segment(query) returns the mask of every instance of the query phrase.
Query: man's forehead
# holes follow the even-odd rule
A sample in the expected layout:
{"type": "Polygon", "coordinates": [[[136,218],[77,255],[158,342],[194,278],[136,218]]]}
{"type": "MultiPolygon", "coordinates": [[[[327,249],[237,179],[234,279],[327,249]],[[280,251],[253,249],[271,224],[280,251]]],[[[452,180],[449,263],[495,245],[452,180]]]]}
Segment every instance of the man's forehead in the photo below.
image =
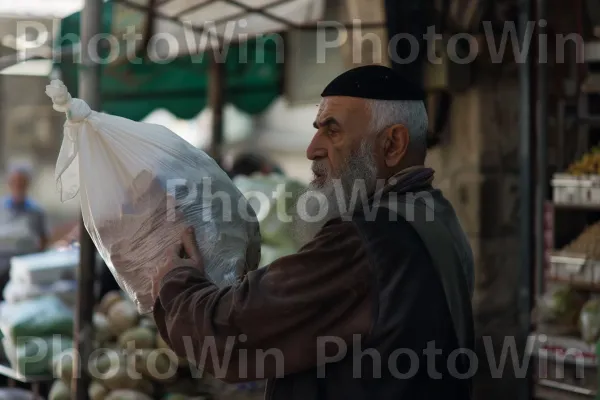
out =
{"type": "Polygon", "coordinates": [[[341,96],[324,97],[319,106],[316,117],[317,121],[330,117],[336,117],[342,119],[347,118],[351,116],[360,118],[367,117],[368,109],[366,100],[361,98],[341,96]]]}

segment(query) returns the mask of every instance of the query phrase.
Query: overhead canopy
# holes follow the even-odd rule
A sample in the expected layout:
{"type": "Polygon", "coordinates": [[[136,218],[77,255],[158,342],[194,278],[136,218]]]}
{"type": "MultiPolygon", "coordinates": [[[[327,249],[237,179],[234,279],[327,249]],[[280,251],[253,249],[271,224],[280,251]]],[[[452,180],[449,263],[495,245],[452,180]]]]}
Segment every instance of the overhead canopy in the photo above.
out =
{"type": "MultiPolygon", "coordinates": [[[[287,24],[293,27],[320,18],[323,12],[322,0],[229,0],[225,1],[205,0],[116,0],[105,2],[103,18],[103,40],[99,41],[100,51],[97,58],[102,61],[102,75],[101,84],[103,111],[138,121],[155,109],[164,108],[180,118],[192,118],[207,105],[209,59],[205,50],[216,49],[224,66],[226,79],[225,100],[244,112],[254,114],[264,111],[281,92],[283,73],[283,41],[280,35],[266,33],[284,29],[287,24]]],[[[62,20],[60,33],[55,43],[63,55],[56,61],[62,74],[62,79],[72,92],[77,93],[77,70],[79,66],[79,46],[80,14],[75,13],[62,20]]]]}

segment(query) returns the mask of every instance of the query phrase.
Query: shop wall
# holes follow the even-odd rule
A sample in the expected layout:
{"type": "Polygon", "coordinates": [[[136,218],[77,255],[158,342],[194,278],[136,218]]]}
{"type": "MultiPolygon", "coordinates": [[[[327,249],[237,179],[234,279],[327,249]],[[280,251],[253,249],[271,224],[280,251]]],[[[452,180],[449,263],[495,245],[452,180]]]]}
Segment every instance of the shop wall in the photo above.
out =
{"type": "Polygon", "coordinates": [[[517,396],[517,384],[510,357],[506,363],[508,368],[492,377],[490,362],[498,362],[503,346],[513,343],[520,345],[518,297],[519,280],[518,155],[518,82],[515,76],[507,76],[500,79],[493,79],[484,75],[477,83],[464,93],[455,94],[450,115],[450,130],[444,144],[429,151],[427,163],[436,170],[435,185],[440,188],[452,203],[470,240],[475,260],[475,290],[473,303],[479,365],[475,389],[476,399],[505,399],[517,396]]]}

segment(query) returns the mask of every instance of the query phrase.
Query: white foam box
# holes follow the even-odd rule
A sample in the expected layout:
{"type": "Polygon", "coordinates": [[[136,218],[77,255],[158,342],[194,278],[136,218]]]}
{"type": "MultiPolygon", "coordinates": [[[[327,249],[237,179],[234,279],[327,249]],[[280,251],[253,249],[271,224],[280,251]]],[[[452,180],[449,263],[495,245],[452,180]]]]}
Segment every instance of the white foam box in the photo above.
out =
{"type": "Polygon", "coordinates": [[[23,284],[40,285],[51,284],[60,280],[72,280],[76,279],[76,269],[79,263],[79,249],[66,249],[68,250],[51,251],[21,256],[11,258],[10,279],[23,284]]]}

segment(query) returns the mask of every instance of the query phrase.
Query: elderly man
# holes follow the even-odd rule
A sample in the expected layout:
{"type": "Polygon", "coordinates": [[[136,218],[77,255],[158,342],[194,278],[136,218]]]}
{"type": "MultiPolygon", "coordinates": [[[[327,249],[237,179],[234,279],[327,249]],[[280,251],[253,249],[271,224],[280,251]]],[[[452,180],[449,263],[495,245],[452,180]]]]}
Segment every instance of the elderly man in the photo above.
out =
{"type": "Polygon", "coordinates": [[[307,152],[315,177],[310,190],[328,200],[324,221],[314,236],[298,253],[276,260],[269,267],[247,273],[239,284],[220,289],[207,279],[190,229],[183,235],[181,247],[173,249],[172,260],[156,278],[154,317],[161,334],[176,353],[200,364],[217,377],[231,382],[269,378],[266,399],[469,399],[473,367],[473,327],[471,307],[473,264],[471,250],[450,203],[431,184],[434,172],[425,167],[427,119],[422,92],[390,69],[382,66],[365,66],[345,72],[326,86],[314,124],[316,132],[307,152]],[[180,259],[180,250],[188,256],[180,259]]]}

